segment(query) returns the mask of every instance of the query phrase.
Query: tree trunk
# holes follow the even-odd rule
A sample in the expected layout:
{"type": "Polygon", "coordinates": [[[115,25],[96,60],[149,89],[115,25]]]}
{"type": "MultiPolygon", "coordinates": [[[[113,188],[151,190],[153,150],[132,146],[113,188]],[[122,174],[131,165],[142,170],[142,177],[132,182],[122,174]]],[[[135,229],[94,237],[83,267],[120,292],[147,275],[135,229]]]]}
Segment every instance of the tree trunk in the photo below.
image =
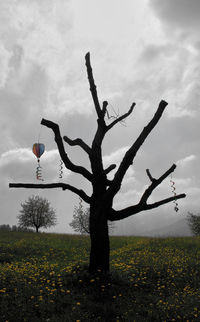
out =
{"type": "Polygon", "coordinates": [[[108,225],[106,215],[106,211],[102,212],[102,208],[100,209],[91,209],[94,207],[90,207],[90,235],[91,243],[90,258],[89,271],[93,273],[99,271],[104,272],[104,273],[109,271],[109,255],[110,251],[109,242],[108,225]]]}
{"type": "Polygon", "coordinates": [[[36,228],[36,233],[40,232],[39,231],[39,227],[38,226],[34,227],[36,228]]]}

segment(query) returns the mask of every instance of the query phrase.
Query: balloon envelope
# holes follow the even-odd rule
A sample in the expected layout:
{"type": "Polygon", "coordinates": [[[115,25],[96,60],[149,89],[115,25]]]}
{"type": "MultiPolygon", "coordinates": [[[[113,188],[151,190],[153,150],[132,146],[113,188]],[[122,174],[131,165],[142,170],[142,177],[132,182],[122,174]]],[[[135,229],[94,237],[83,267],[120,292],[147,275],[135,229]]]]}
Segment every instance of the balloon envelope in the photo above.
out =
{"type": "Polygon", "coordinates": [[[44,153],[45,149],[45,145],[41,143],[35,143],[34,145],[33,143],[33,147],[32,150],[34,154],[35,154],[37,158],[41,158],[39,157],[44,153]]]}

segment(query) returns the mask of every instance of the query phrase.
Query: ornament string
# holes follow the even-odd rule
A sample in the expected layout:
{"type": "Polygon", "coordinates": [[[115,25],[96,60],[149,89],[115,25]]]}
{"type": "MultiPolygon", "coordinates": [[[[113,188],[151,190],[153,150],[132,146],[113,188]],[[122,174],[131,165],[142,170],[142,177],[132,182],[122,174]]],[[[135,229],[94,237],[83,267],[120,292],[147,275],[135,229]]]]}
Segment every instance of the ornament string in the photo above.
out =
{"type": "MultiPolygon", "coordinates": [[[[175,198],[176,196],[176,191],[175,193],[176,188],[175,187],[175,183],[172,179],[172,174],[171,176],[170,182],[171,184],[172,192],[175,198]]],[[[177,200],[176,199],[173,201],[174,205],[174,209],[177,213],[179,210],[177,200]]]]}
{"type": "Polygon", "coordinates": [[[63,175],[63,162],[60,158],[59,172],[59,178],[62,179],[63,175]]]}
{"type": "Polygon", "coordinates": [[[42,177],[42,168],[40,164],[40,159],[37,160],[38,164],[38,165],[36,169],[36,179],[39,180],[44,181],[44,179],[42,177]]]}

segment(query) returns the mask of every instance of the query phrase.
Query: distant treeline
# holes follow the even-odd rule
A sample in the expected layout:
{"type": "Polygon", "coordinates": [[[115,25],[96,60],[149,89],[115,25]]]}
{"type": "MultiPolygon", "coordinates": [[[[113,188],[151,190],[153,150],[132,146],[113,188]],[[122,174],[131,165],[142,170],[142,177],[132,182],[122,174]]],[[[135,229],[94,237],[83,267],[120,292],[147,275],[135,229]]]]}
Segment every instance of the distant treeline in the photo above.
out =
{"type": "Polygon", "coordinates": [[[0,225],[0,231],[4,231],[17,232],[33,232],[33,230],[29,228],[17,227],[19,226],[14,225],[10,226],[9,224],[2,224],[4,225],[0,225]]]}

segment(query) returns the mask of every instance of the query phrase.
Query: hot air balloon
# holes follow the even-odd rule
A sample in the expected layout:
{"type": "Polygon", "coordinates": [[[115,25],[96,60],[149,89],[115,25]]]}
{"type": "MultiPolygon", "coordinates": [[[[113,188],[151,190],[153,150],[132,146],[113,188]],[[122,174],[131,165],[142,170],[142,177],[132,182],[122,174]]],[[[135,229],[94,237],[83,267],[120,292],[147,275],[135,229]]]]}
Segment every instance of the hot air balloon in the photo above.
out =
{"type": "Polygon", "coordinates": [[[34,143],[33,146],[32,150],[35,155],[37,158],[38,165],[36,169],[36,179],[39,180],[43,180],[42,177],[42,173],[41,171],[42,167],[40,165],[40,158],[43,153],[44,153],[45,149],[45,145],[41,143],[34,143]]]}

